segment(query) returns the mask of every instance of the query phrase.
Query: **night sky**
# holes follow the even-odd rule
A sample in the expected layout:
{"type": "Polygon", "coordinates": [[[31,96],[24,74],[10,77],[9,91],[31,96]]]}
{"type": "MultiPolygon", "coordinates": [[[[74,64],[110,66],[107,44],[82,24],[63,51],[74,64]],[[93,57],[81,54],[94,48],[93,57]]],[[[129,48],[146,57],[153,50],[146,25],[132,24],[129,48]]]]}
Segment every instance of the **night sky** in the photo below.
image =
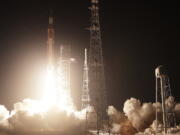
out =
{"type": "MultiPolygon", "coordinates": [[[[125,100],[131,97],[137,98],[144,102],[154,102],[155,98],[155,82],[154,69],[159,65],[164,65],[168,71],[171,83],[173,94],[178,102],[180,101],[180,71],[179,56],[180,58],[179,47],[180,43],[179,36],[180,35],[178,5],[175,1],[164,1],[160,2],[147,0],[146,2],[133,0],[122,1],[118,0],[100,0],[100,16],[103,45],[103,50],[108,100],[109,104],[117,107],[121,109],[125,100]]],[[[30,98],[37,99],[41,96],[40,83],[41,74],[46,64],[46,51],[48,19],[49,11],[52,8],[54,12],[56,37],[55,41],[56,47],[56,56],[58,56],[58,49],[61,44],[66,45],[71,45],[72,51],[72,57],[75,57],[77,61],[72,67],[72,76],[73,98],[78,107],[80,104],[80,96],[82,84],[82,76],[84,53],[84,48],[89,46],[89,32],[87,29],[90,24],[89,19],[90,13],[88,9],[90,5],[90,0],[49,0],[49,3],[44,0],[18,0],[10,1],[1,2],[0,15],[0,91],[0,104],[4,104],[9,108],[13,108],[13,103],[20,101],[25,98],[30,98]]]]}

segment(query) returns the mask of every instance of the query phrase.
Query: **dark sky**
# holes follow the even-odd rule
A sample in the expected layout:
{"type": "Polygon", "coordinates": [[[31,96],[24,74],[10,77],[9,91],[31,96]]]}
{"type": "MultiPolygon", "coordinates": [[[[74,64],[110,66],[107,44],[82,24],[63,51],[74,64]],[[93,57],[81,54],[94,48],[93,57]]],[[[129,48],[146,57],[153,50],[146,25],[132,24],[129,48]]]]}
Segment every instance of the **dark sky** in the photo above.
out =
{"type": "MultiPolygon", "coordinates": [[[[180,99],[180,81],[179,46],[180,42],[179,37],[180,33],[179,22],[178,4],[174,1],[164,1],[160,2],[149,0],[145,1],[128,0],[124,1],[116,0],[101,0],[100,5],[100,17],[102,33],[103,49],[105,68],[107,91],[110,104],[120,108],[126,99],[131,97],[135,97],[145,102],[153,102],[155,97],[155,84],[154,69],[159,65],[163,65],[167,68],[170,77],[173,94],[178,102],[180,99]]],[[[16,102],[28,97],[36,99],[41,96],[39,81],[40,83],[40,76],[45,64],[48,19],[49,9],[53,9],[54,11],[56,34],[56,48],[63,43],[65,45],[70,44],[72,48],[72,56],[77,59],[77,63],[73,65],[75,71],[73,79],[73,87],[74,85],[73,95],[75,102],[80,106],[80,94],[82,82],[82,69],[84,48],[89,46],[89,33],[87,29],[89,25],[89,12],[88,7],[90,4],[90,0],[49,0],[49,3],[44,0],[18,0],[1,2],[0,15],[0,72],[0,104],[5,104],[9,109],[16,102]]]]}

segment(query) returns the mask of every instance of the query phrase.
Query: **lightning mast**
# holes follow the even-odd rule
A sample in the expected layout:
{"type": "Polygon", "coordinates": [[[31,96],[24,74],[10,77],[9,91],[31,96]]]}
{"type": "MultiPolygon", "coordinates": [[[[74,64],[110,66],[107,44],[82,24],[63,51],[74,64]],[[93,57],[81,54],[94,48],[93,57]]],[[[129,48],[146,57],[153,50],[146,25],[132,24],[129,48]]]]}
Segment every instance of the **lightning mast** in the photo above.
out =
{"type": "Polygon", "coordinates": [[[82,95],[82,104],[81,109],[87,108],[88,107],[90,103],[89,88],[88,84],[89,82],[88,75],[88,71],[87,56],[87,49],[85,49],[85,53],[84,66],[83,82],[82,95]]]}
{"type": "Polygon", "coordinates": [[[101,33],[100,29],[99,14],[99,8],[98,6],[99,0],[91,0],[91,5],[89,8],[91,12],[91,16],[90,20],[91,24],[89,29],[90,31],[90,42],[89,57],[88,61],[89,71],[89,81],[90,99],[91,99],[90,104],[93,105],[98,113],[99,119],[103,119],[104,116],[106,116],[106,109],[107,105],[105,81],[104,68],[103,60],[102,45],[101,33]]]}
{"type": "MultiPolygon", "coordinates": [[[[165,69],[163,66],[160,66],[155,69],[156,81],[156,102],[157,104],[159,100],[161,102],[162,116],[163,122],[163,126],[164,134],[166,134],[168,128],[175,127],[176,125],[176,121],[175,117],[174,108],[175,103],[174,102],[174,97],[173,99],[172,94],[170,84],[169,78],[165,69]],[[159,97],[160,94],[160,99],[159,97]]],[[[156,123],[158,120],[158,109],[156,106],[156,123]]]]}

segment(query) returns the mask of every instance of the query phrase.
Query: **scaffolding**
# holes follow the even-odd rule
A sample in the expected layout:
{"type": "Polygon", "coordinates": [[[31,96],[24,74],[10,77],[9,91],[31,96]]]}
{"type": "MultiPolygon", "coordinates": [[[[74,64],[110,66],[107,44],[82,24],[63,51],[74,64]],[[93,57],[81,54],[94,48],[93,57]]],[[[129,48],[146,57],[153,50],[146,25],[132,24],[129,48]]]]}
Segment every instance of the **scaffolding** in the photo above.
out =
{"type": "Polygon", "coordinates": [[[90,100],[91,98],[90,104],[95,107],[95,109],[98,113],[98,120],[101,125],[102,121],[102,120],[106,119],[106,110],[107,106],[106,89],[105,82],[104,65],[103,61],[102,44],[101,33],[100,29],[99,14],[99,8],[98,3],[99,5],[99,0],[91,0],[91,5],[89,8],[91,12],[91,16],[90,20],[91,24],[89,29],[90,31],[90,46],[88,58],[89,74],[89,82],[90,100]]]}
{"type": "MultiPolygon", "coordinates": [[[[169,78],[167,74],[167,72],[163,66],[160,66],[155,69],[156,83],[156,103],[161,102],[162,115],[163,125],[164,134],[167,134],[167,129],[176,126],[176,122],[174,110],[174,104],[175,106],[174,97],[173,99],[172,94],[170,84],[169,78]],[[168,102],[169,99],[171,102],[171,106],[169,107],[167,102],[168,102]]],[[[156,122],[160,119],[158,113],[158,109],[156,104],[156,122]]]]}

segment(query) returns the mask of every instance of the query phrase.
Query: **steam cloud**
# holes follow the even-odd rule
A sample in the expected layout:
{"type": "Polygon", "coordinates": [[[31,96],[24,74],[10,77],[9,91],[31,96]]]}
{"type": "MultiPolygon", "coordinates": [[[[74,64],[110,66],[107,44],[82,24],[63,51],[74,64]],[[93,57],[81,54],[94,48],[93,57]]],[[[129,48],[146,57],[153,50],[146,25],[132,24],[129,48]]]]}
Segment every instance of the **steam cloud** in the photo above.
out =
{"type": "Polygon", "coordinates": [[[134,127],[139,131],[143,130],[144,128],[149,127],[149,126],[152,122],[154,119],[154,115],[155,109],[151,103],[145,103],[141,105],[141,102],[138,100],[134,98],[130,98],[132,99],[127,100],[124,105],[124,108],[123,109],[125,113],[128,118],[132,123],[133,127],[134,127]]]}
{"type": "MultiPolygon", "coordinates": [[[[18,134],[45,134],[43,133],[49,134],[61,133],[68,134],[79,134],[84,132],[85,120],[85,112],[84,111],[72,113],[67,113],[66,111],[58,110],[56,106],[53,106],[47,111],[42,112],[37,109],[38,101],[27,99],[21,102],[14,104],[14,108],[12,111],[8,111],[4,105],[0,105],[0,135],[18,134]]],[[[163,131],[162,130],[162,125],[161,118],[157,123],[155,120],[155,109],[157,106],[159,115],[161,114],[161,103],[141,103],[139,99],[131,98],[126,100],[124,104],[123,112],[118,111],[115,107],[111,106],[108,107],[107,113],[110,119],[111,133],[118,133],[121,135],[140,135],[155,134],[156,128],[158,125],[158,131],[159,135],[161,135],[163,131]]],[[[173,97],[169,97],[166,101],[166,106],[170,109],[174,109],[176,117],[177,123],[180,122],[180,103],[175,103],[173,97]]],[[[170,130],[173,135],[180,135],[180,125],[175,128],[170,130]]]]}
{"type": "Polygon", "coordinates": [[[36,106],[38,103],[38,101],[27,99],[21,102],[14,104],[14,108],[11,112],[6,109],[4,105],[0,105],[0,135],[13,134],[21,134],[30,133],[34,134],[34,133],[38,134],[49,133],[51,134],[57,132],[57,133],[62,132],[68,134],[67,132],[73,132],[73,134],[78,134],[83,131],[84,119],[83,121],[84,112],[68,113],[66,111],[62,111],[58,110],[56,106],[50,108],[48,111],[44,112],[35,112],[36,106]],[[80,116],[82,117],[78,117],[78,115],[80,116]]]}
{"type": "MultiPolygon", "coordinates": [[[[158,130],[159,135],[162,135],[163,130],[162,125],[162,120],[158,118],[158,122],[155,121],[155,114],[156,108],[157,106],[158,114],[159,115],[161,115],[161,104],[159,103],[141,103],[140,100],[133,98],[129,98],[131,99],[126,100],[124,104],[124,108],[123,109],[124,113],[120,112],[115,108],[113,106],[109,106],[108,111],[107,111],[110,118],[111,126],[111,132],[115,133],[119,133],[123,135],[135,135],[133,134],[140,135],[148,135],[155,134],[156,128],[158,126],[159,127],[158,130]],[[156,125],[156,124],[159,124],[157,126],[156,125]]],[[[165,102],[168,110],[172,110],[172,108],[175,112],[177,123],[180,122],[180,103],[175,104],[174,99],[173,97],[169,97],[165,102]]],[[[175,127],[177,128],[169,129],[172,134],[175,135],[180,135],[180,126],[175,127]]]]}

